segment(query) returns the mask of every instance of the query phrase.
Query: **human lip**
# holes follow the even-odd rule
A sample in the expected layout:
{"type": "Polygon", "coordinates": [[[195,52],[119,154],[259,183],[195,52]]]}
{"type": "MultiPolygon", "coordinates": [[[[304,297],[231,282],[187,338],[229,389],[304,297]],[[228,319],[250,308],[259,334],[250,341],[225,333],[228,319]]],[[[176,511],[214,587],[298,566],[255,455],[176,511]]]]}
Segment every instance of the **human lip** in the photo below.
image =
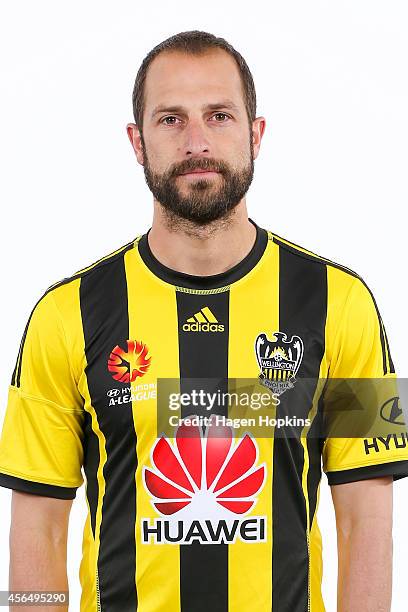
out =
{"type": "Polygon", "coordinates": [[[183,176],[197,175],[204,176],[208,176],[216,174],[218,174],[218,171],[212,170],[194,169],[196,170],[190,170],[180,174],[183,176]]]}

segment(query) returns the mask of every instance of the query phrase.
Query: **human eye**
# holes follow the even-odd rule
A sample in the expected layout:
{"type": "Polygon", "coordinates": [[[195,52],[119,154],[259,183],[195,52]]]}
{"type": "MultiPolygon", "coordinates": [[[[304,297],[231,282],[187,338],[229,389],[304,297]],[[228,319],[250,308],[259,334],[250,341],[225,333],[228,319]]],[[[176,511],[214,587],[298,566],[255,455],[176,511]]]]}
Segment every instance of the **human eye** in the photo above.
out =
{"type": "MultiPolygon", "coordinates": [[[[214,117],[219,116],[223,116],[227,118],[229,118],[229,115],[225,114],[227,113],[222,112],[218,112],[213,115],[214,117]]],[[[226,122],[225,120],[223,121],[215,121],[219,123],[226,122]]]]}
{"type": "Polygon", "coordinates": [[[174,122],[170,123],[167,123],[166,120],[171,119],[177,119],[177,117],[173,116],[164,116],[160,121],[160,123],[163,123],[165,125],[172,125],[176,124],[174,122]]]}

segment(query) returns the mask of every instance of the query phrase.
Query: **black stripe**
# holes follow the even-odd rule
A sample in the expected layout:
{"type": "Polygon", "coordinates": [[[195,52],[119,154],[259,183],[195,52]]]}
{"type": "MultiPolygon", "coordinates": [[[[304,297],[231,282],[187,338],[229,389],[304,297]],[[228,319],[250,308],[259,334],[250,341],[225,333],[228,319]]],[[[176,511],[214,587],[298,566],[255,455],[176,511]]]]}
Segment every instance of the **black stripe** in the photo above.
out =
{"type": "MultiPolygon", "coordinates": [[[[17,376],[18,366],[22,350],[23,343],[24,343],[29,321],[28,321],[22,337],[20,341],[19,349],[18,351],[14,369],[12,375],[11,381],[11,385],[20,386],[18,385],[17,384],[17,376]]],[[[30,319],[32,314],[31,312],[30,319]]]]}
{"type": "MultiPolygon", "coordinates": [[[[384,329],[379,309],[373,293],[369,287],[366,283],[361,277],[357,275],[357,277],[363,284],[366,288],[370,294],[374,304],[377,315],[380,335],[380,340],[382,349],[383,371],[384,374],[387,374],[388,370],[387,369],[386,350],[389,352],[388,341],[387,343],[387,350],[386,345],[385,328],[384,329]]],[[[391,369],[388,371],[395,372],[391,357],[389,353],[390,364],[391,369]]]]}
{"type": "MultiPolygon", "coordinates": [[[[219,389],[222,393],[228,391],[228,345],[229,327],[228,323],[229,305],[229,290],[214,294],[200,295],[176,291],[179,325],[180,392],[187,392],[193,388],[198,388],[213,392],[219,389]],[[207,305],[220,323],[224,325],[224,332],[189,332],[181,330],[185,320],[207,305]],[[216,378],[212,387],[211,381],[198,380],[199,386],[189,378],[216,378]]],[[[182,612],[228,612],[228,544],[202,544],[194,540],[194,544],[180,545],[180,595],[182,612]]],[[[223,407],[213,409],[214,413],[227,414],[223,407]]],[[[185,408],[182,413],[183,418],[195,410],[185,408]]]]}
{"type": "MultiPolygon", "coordinates": [[[[309,458],[309,468],[307,478],[307,484],[309,504],[309,528],[311,530],[317,505],[317,493],[322,474],[321,460],[324,442],[324,436],[317,437],[321,424],[318,418],[315,418],[308,433],[307,440],[307,446],[309,458]]],[[[318,401],[318,405],[317,409],[318,413],[323,411],[323,396],[321,396],[318,401]]]]}
{"type": "Polygon", "coordinates": [[[138,237],[137,237],[132,240],[124,245],[123,245],[111,253],[106,255],[78,271],[72,275],[61,280],[56,282],[47,289],[47,293],[50,290],[65,284],[73,280],[84,277],[85,275],[90,273],[97,267],[108,264],[112,261],[123,256],[124,252],[128,250],[133,247],[138,237]]]}
{"type": "MultiPolygon", "coordinates": [[[[115,346],[120,344],[126,351],[129,332],[127,286],[123,252],[109,260],[109,265],[101,264],[81,278],[80,297],[87,363],[86,372],[91,401],[97,415],[99,426],[105,438],[107,459],[103,469],[105,481],[105,492],[103,500],[98,567],[101,609],[111,612],[133,612],[137,607],[137,595],[135,583],[136,551],[135,543],[136,495],[135,474],[137,466],[136,441],[132,412],[132,405],[110,406],[107,392],[112,388],[120,388],[124,384],[113,379],[107,368],[108,357],[115,346]]],[[[98,448],[94,439],[88,442],[85,471],[87,478],[87,494],[92,513],[96,512],[98,489],[95,467],[98,448]]]]}
{"type": "Polygon", "coordinates": [[[383,371],[384,375],[387,374],[387,364],[386,355],[385,340],[383,331],[380,321],[379,323],[380,335],[380,339],[382,350],[383,371]]]}
{"type": "MultiPolygon", "coordinates": [[[[275,431],[273,462],[273,499],[272,608],[274,612],[289,610],[293,612],[306,612],[308,608],[308,557],[306,501],[302,489],[302,476],[304,461],[304,450],[300,440],[301,427],[294,427],[284,433],[275,431]]],[[[318,262],[303,259],[286,249],[279,248],[279,331],[286,333],[289,339],[294,335],[300,336],[304,344],[303,360],[297,374],[298,382],[281,396],[281,402],[277,410],[277,416],[295,415],[300,418],[307,418],[318,379],[320,365],[324,352],[324,335],[327,306],[327,283],[326,266],[318,262]]]]}
{"type": "Polygon", "coordinates": [[[15,490],[38,495],[62,499],[75,499],[77,487],[65,487],[30,481],[16,477],[1,473],[0,474],[0,486],[6,487],[15,490]]]}
{"type": "Polygon", "coordinates": [[[366,479],[387,476],[393,476],[393,480],[397,480],[401,478],[408,477],[408,460],[401,460],[384,463],[365,466],[351,469],[329,472],[327,473],[328,483],[330,485],[342,484],[366,479]]]}
{"type": "Polygon", "coordinates": [[[344,266],[330,260],[314,254],[312,255],[301,251],[286,244],[274,236],[273,241],[281,247],[303,258],[313,261],[319,261],[330,265],[335,268],[346,272],[355,278],[359,279],[366,288],[370,294],[377,314],[382,351],[383,369],[383,373],[387,375],[386,354],[386,342],[387,344],[387,349],[389,358],[390,366],[389,372],[394,373],[395,371],[389,350],[388,342],[384,336],[385,326],[383,331],[382,321],[378,306],[373,293],[362,277],[352,270],[344,266]]]}
{"type": "Polygon", "coordinates": [[[99,443],[98,436],[92,428],[92,418],[89,412],[85,411],[85,416],[83,428],[84,432],[84,458],[83,462],[86,479],[86,494],[89,506],[90,514],[90,520],[93,536],[95,539],[96,519],[99,489],[97,477],[97,472],[99,464],[99,443]]]}
{"type": "Polygon", "coordinates": [[[395,373],[395,369],[393,361],[391,356],[390,349],[388,341],[388,339],[385,327],[383,324],[383,328],[384,334],[386,347],[388,355],[389,365],[389,373],[395,373]]]}
{"type": "Polygon", "coordinates": [[[309,259],[332,265],[332,266],[347,272],[352,276],[360,278],[358,274],[353,270],[344,265],[338,263],[310,251],[307,253],[301,250],[303,247],[291,241],[285,242],[285,239],[273,233],[273,241],[281,247],[286,248],[292,252],[309,259]]]}
{"type": "Polygon", "coordinates": [[[40,298],[37,302],[33,308],[27,321],[23,335],[21,339],[19,350],[17,358],[16,363],[12,377],[11,384],[17,387],[21,387],[21,377],[22,359],[25,342],[28,331],[29,325],[36,307],[39,303],[45,296],[48,292],[48,289],[40,298]]]}

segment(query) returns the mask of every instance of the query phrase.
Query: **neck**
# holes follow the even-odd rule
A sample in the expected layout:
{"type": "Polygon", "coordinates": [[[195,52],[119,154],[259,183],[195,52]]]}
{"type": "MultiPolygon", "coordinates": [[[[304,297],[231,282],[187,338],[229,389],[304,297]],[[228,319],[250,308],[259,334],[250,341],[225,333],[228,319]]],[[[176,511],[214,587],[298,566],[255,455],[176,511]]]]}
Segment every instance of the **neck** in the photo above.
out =
{"type": "Polygon", "coordinates": [[[215,221],[202,227],[183,219],[170,219],[159,203],[155,201],[153,221],[148,238],[149,247],[155,257],[164,265],[174,270],[193,275],[204,276],[221,273],[231,268],[242,260],[249,252],[254,244],[256,235],[256,228],[248,219],[245,200],[242,200],[227,218],[215,221]]]}

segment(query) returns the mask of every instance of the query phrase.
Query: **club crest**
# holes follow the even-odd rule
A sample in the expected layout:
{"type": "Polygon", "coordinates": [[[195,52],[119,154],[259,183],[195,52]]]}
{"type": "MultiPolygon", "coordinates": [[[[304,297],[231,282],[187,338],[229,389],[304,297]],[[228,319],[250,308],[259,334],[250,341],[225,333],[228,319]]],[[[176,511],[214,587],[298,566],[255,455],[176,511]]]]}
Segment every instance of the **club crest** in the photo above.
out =
{"type": "Polygon", "coordinates": [[[280,394],[288,389],[293,387],[295,381],[295,377],[300,367],[304,350],[303,340],[299,336],[294,335],[289,339],[286,333],[277,331],[272,334],[273,340],[270,340],[264,332],[257,336],[255,343],[255,352],[260,371],[258,376],[262,384],[271,389],[275,394],[280,394]]]}

